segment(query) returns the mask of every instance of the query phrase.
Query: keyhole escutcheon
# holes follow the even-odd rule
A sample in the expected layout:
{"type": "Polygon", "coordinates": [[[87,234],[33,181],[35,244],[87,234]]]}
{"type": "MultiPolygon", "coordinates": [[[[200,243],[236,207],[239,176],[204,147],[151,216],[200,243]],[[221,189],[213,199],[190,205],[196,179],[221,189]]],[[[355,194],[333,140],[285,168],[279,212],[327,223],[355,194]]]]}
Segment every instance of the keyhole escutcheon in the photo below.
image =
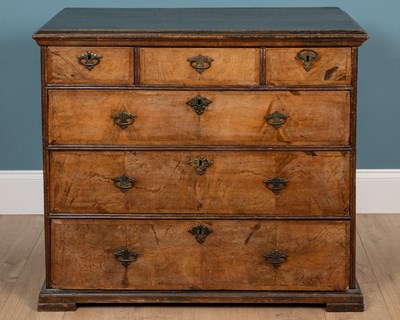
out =
{"type": "Polygon", "coordinates": [[[320,57],[318,53],[316,51],[312,50],[305,49],[298,52],[295,58],[296,59],[302,61],[303,61],[303,66],[305,70],[306,71],[310,71],[312,67],[312,63],[315,61],[320,59],[320,57]]]}

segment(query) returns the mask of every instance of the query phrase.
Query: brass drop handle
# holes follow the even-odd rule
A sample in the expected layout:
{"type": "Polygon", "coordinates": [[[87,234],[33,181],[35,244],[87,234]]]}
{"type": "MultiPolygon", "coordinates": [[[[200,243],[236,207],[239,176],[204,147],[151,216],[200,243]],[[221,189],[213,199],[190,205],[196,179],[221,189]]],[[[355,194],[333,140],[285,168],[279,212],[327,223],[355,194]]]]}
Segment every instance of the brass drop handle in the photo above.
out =
{"type": "Polygon", "coordinates": [[[288,258],[288,254],[275,249],[275,250],[268,252],[265,254],[264,255],[265,260],[269,263],[272,264],[273,267],[277,269],[281,266],[282,263],[286,262],[287,258],[288,258]]]}
{"type": "Polygon", "coordinates": [[[90,71],[97,65],[100,63],[100,58],[101,60],[102,56],[94,53],[91,51],[87,51],[87,52],[77,57],[78,60],[80,64],[90,71]]]}
{"type": "Polygon", "coordinates": [[[316,51],[312,50],[302,50],[298,52],[295,58],[298,60],[304,61],[303,62],[303,66],[306,71],[307,71],[311,70],[312,64],[312,62],[317,60],[321,58],[320,57],[316,51]]]}
{"type": "Polygon", "coordinates": [[[212,58],[198,54],[200,55],[194,56],[196,57],[188,58],[187,60],[190,64],[190,66],[196,70],[199,74],[202,74],[204,70],[209,69],[213,60],[212,58]]]}
{"type": "Polygon", "coordinates": [[[121,262],[124,267],[128,267],[131,263],[136,261],[139,255],[139,254],[135,252],[128,249],[129,248],[125,248],[123,249],[113,253],[114,256],[117,261],[121,262]]]}
{"type": "Polygon", "coordinates": [[[114,178],[111,180],[114,181],[115,185],[119,188],[121,192],[125,192],[134,187],[134,185],[136,181],[136,179],[125,174],[122,175],[114,178]]]}
{"type": "Polygon", "coordinates": [[[286,114],[281,113],[277,111],[276,111],[271,114],[268,114],[264,116],[266,123],[271,126],[274,127],[275,130],[277,130],[284,124],[285,124],[288,117],[286,114]]]}
{"type": "Polygon", "coordinates": [[[205,240],[209,234],[213,232],[213,230],[205,226],[201,225],[197,225],[197,226],[192,227],[187,231],[190,233],[194,236],[197,242],[201,244],[204,243],[205,240]]]}
{"type": "Polygon", "coordinates": [[[267,188],[277,195],[279,194],[281,190],[285,189],[289,181],[288,180],[284,178],[280,178],[277,176],[274,177],[266,180],[264,182],[267,188]]]}
{"type": "Polygon", "coordinates": [[[125,111],[122,111],[122,112],[115,114],[112,115],[111,118],[114,119],[114,123],[120,127],[121,129],[125,130],[129,125],[133,124],[134,120],[136,117],[136,115],[134,114],[129,113],[125,111]]]}

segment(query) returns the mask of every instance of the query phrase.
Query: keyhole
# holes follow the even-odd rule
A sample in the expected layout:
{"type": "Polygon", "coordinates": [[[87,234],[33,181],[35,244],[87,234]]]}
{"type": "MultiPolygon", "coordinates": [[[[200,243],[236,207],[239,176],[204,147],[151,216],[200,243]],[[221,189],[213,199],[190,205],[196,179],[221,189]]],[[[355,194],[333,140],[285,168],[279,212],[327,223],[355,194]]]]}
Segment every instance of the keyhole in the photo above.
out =
{"type": "Polygon", "coordinates": [[[90,54],[88,54],[87,57],[88,60],[92,60],[92,55],[90,54]]]}
{"type": "Polygon", "coordinates": [[[200,167],[203,165],[203,161],[201,160],[200,161],[199,159],[198,164],[200,167]]]}
{"type": "Polygon", "coordinates": [[[202,235],[203,233],[203,229],[201,227],[199,230],[199,235],[202,235]]]}
{"type": "Polygon", "coordinates": [[[310,55],[307,55],[306,57],[306,61],[309,62],[311,58],[310,55]]]}
{"type": "Polygon", "coordinates": [[[197,99],[197,104],[200,105],[201,105],[202,101],[201,99],[197,99]]]}

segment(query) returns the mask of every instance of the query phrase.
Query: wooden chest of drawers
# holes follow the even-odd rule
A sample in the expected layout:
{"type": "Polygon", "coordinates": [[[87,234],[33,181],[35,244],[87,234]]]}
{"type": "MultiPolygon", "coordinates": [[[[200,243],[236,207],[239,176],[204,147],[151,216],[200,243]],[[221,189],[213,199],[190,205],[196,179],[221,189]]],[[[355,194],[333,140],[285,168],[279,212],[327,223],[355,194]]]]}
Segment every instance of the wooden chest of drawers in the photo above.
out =
{"type": "Polygon", "coordinates": [[[79,303],[299,303],[325,304],[328,311],[363,311],[363,299],[355,277],[355,152],[357,49],[368,37],[353,20],[338,8],[246,9],[65,9],[35,33],[34,38],[41,47],[42,65],[43,134],[45,192],[46,280],[39,298],[38,310],[74,310],[79,303]]]}

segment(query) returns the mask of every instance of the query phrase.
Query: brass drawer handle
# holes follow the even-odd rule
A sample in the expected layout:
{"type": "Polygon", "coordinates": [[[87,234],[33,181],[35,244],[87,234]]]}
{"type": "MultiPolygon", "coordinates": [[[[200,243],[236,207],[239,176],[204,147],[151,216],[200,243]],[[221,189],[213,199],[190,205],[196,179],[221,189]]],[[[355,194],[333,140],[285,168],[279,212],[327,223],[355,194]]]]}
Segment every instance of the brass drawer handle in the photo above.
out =
{"type": "Polygon", "coordinates": [[[101,60],[102,56],[94,53],[90,51],[87,51],[87,52],[77,57],[78,60],[81,65],[82,65],[90,71],[97,65],[100,63],[100,58],[101,60]]]}
{"type": "Polygon", "coordinates": [[[129,113],[125,111],[123,111],[117,114],[114,114],[111,116],[114,121],[114,123],[120,127],[121,129],[125,130],[129,125],[133,124],[134,120],[136,117],[136,115],[134,114],[129,113]]]}
{"type": "Polygon", "coordinates": [[[212,101],[200,96],[198,96],[191,99],[186,102],[196,113],[198,115],[202,115],[208,106],[208,105],[212,103],[212,101]]]}
{"type": "Polygon", "coordinates": [[[200,54],[196,56],[191,58],[188,58],[187,61],[190,62],[190,66],[196,70],[199,74],[202,74],[204,70],[209,69],[213,60],[212,58],[211,58],[200,54]]]}
{"type": "Polygon", "coordinates": [[[277,269],[281,266],[282,263],[286,262],[288,255],[288,254],[275,249],[274,251],[268,252],[265,254],[264,255],[265,260],[269,263],[272,264],[273,267],[277,269]]]}
{"type": "Polygon", "coordinates": [[[264,116],[265,119],[267,124],[275,128],[275,130],[278,130],[284,123],[285,125],[288,116],[284,114],[277,111],[276,111],[271,114],[268,114],[264,116]]]}
{"type": "Polygon", "coordinates": [[[267,188],[272,191],[276,195],[280,193],[281,190],[285,189],[287,184],[289,181],[288,180],[284,178],[280,178],[276,176],[275,177],[265,180],[264,182],[267,188]]]}
{"type": "Polygon", "coordinates": [[[311,70],[312,64],[312,62],[317,60],[321,58],[320,57],[316,51],[310,50],[302,50],[297,53],[296,59],[299,60],[303,61],[303,66],[306,71],[307,71],[311,70]]]}
{"type": "Polygon", "coordinates": [[[209,234],[213,232],[214,231],[205,226],[201,225],[197,225],[197,226],[192,227],[187,231],[190,233],[194,236],[198,243],[202,244],[205,240],[209,234]]]}
{"type": "Polygon", "coordinates": [[[126,192],[128,189],[133,188],[134,185],[136,181],[136,179],[128,176],[129,175],[124,174],[123,175],[113,178],[112,181],[114,181],[116,186],[123,192],[126,192]]]}
{"type": "Polygon", "coordinates": [[[204,174],[208,167],[212,166],[213,164],[213,162],[209,160],[202,156],[200,156],[194,159],[189,161],[188,160],[188,164],[192,166],[195,170],[198,175],[200,176],[204,174]]]}
{"type": "Polygon", "coordinates": [[[124,267],[128,267],[131,263],[136,261],[139,255],[139,254],[133,251],[131,251],[127,248],[122,249],[114,253],[113,254],[115,258],[117,261],[121,262],[124,267]]]}

